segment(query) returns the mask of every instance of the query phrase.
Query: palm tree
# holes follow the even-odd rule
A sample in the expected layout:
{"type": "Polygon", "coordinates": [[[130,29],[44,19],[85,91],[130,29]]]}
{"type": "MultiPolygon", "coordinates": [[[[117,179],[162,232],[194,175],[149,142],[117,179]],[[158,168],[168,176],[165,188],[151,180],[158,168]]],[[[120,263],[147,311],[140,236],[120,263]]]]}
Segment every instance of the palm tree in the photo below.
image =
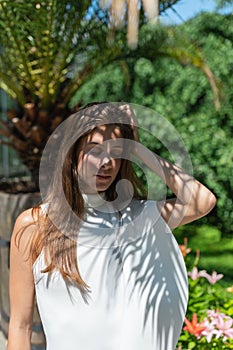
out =
{"type": "Polygon", "coordinates": [[[112,30],[119,29],[123,28],[127,16],[127,33],[128,43],[129,47],[134,48],[137,46],[138,41],[139,19],[140,11],[141,7],[143,11],[147,20],[151,22],[157,23],[160,11],[160,4],[161,6],[161,12],[172,6],[180,0],[167,1],[161,0],[162,1],[156,0],[114,0],[110,1],[106,0],[100,0],[100,7],[105,8],[109,8],[109,16],[110,26],[112,30]]]}
{"type": "MultiPolygon", "coordinates": [[[[31,172],[33,181],[38,189],[38,170],[42,152],[48,138],[55,128],[73,111],[70,107],[69,102],[78,89],[89,79],[92,73],[115,60],[123,61],[129,58],[137,58],[141,55],[153,59],[158,55],[173,57],[185,64],[189,63],[194,64],[204,71],[211,83],[217,99],[216,87],[214,77],[205,64],[205,60],[197,49],[189,44],[184,45],[184,39],[180,40],[175,28],[157,26],[150,29],[156,31],[155,35],[144,36],[137,49],[131,50],[125,42],[125,28],[115,33],[115,40],[107,45],[106,38],[110,34],[108,12],[100,8],[98,2],[89,0],[30,0],[26,2],[22,0],[0,0],[0,86],[16,103],[16,107],[7,111],[7,121],[1,120],[0,133],[2,137],[1,143],[9,146],[16,150],[21,160],[31,172]]],[[[161,1],[162,10],[167,8],[179,0],[161,1]]],[[[143,1],[145,13],[147,11],[145,6],[149,4],[149,0],[143,1]]],[[[112,6],[117,3],[113,0],[112,6]]]]}
{"type": "MultiPolygon", "coordinates": [[[[138,39],[139,19],[139,11],[140,1],[136,0],[128,0],[130,1],[122,0],[112,0],[110,7],[109,15],[110,25],[112,30],[117,29],[121,29],[124,25],[127,13],[127,33],[128,43],[129,47],[134,48],[137,46],[138,39]]],[[[142,0],[142,6],[147,20],[152,21],[152,20],[157,21],[159,14],[159,0],[142,0]]],[[[108,6],[108,1],[102,0],[99,5],[104,8],[108,6]]]]}

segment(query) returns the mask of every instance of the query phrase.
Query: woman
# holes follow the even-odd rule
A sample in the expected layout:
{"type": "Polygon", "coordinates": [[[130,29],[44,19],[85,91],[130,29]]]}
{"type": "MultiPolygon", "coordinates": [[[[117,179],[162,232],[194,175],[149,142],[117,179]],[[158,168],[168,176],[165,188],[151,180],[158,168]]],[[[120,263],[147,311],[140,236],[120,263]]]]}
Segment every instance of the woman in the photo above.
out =
{"type": "Polygon", "coordinates": [[[187,306],[187,281],[184,263],[176,241],[171,233],[171,229],[195,220],[207,214],[215,204],[215,196],[203,185],[181,169],[151,152],[138,141],[137,122],[130,106],[126,104],[95,103],[87,106],[71,117],[64,127],[58,128],[46,147],[41,166],[40,181],[43,204],[22,213],[16,221],[11,242],[10,275],[10,291],[11,313],[7,350],[29,350],[35,293],[46,337],[47,350],[69,350],[73,349],[88,350],[144,349],[173,350],[178,340],[187,306]],[[132,158],[141,161],[166,183],[176,198],[161,201],[147,200],[145,191],[139,181],[132,165],[132,158]]]}

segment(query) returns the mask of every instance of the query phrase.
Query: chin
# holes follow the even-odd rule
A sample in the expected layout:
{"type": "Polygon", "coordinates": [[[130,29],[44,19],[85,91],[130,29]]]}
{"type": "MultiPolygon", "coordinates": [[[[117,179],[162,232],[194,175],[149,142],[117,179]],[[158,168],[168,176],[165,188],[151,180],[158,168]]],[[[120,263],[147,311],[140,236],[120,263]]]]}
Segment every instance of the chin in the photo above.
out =
{"type": "Polygon", "coordinates": [[[98,192],[102,192],[106,191],[109,187],[111,185],[107,186],[97,186],[95,190],[98,192]]]}

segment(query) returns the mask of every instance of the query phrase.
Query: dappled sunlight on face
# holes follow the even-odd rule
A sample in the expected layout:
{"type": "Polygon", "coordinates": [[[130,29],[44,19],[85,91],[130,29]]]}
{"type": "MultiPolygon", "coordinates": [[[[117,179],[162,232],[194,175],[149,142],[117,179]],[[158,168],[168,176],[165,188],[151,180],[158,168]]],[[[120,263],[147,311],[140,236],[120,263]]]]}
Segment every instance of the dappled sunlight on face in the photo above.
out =
{"type": "Polygon", "coordinates": [[[87,135],[86,139],[82,143],[78,161],[78,170],[80,185],[80,187],[84,193],[95,193],[104,191],[108,189],[115,179],[119,171],[121,164],[121,158],[123,151],[123,142],[121,133],[119,127],[112,125],[102,125],[95,128],[93,132],[87,135]]]}

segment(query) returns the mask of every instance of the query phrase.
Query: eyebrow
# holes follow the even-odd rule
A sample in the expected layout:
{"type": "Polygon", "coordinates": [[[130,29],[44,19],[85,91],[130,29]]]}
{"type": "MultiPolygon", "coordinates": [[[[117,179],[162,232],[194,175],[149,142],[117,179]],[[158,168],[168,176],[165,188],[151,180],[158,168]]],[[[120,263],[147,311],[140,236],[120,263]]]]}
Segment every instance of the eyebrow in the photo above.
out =
{"type": "MultiPolygon", "coordinates": [[[[86,146],[93,145],[100,145],[101,147],[102,143],[101,143],[90,141],[91,142],[87,142],[86,145],[86,146]]],[[[123,146],[117,144],[117,145],[112,144],[114,145],[111,147],[116,148],[123,148],[123,146]]]]}
{"type": "Polygon", "coordinates": [[[99,145],[101,143],[93,142],[87,142],[86,145],[99,145]]]}

